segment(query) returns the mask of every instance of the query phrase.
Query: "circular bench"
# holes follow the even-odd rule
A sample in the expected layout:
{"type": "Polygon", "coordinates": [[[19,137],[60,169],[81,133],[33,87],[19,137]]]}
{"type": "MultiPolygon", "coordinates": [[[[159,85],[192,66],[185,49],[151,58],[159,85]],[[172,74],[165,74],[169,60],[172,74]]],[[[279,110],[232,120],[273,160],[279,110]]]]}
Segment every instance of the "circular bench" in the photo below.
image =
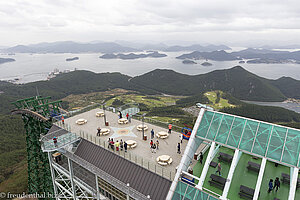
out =
{"type": "Polygon", "coordinates": [[[103,117],[104,116],[104,112],[100,111],[96,113],[96,117],[103,117]]]}
{"type": "Polygon", "coordinates": [[[146,125],[142,126],[144,125],[138,125],[137,128],[138,131],[142,131],[144,128],[144,131],[148,130],[148,126],[146,125]]]}
{"type": "Polygon", "coordinates": [[[121,124],[127,124],[128,122],[129,121],[125,118],[122,118],[118,120],[118,123],[121,124]]]}
{"type": "Polygon", "coordinates": [[[110,133],[110,129],[104,128],[102,128],[100,132],[101,135],[105,135],[104,136],[109,134],[110,133]]]}
{"type": "Polygon", "coordinates": [[[77,121],[76,119],[76,124],[81,125],[85,124],[86,122],[87,124],[87,120],[85,119],[78,119],[77,121]]]}

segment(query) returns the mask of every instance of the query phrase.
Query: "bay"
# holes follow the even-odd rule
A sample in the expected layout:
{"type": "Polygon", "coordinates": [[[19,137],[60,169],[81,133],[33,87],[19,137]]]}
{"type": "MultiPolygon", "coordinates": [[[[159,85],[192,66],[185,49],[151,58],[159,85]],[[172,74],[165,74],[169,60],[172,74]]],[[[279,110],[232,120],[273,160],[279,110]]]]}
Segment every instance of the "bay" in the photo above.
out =
{"type": "Polygon", "coordinates": [[[31,54],[21,53],[14,55],[0,55],[0,57],[7,58],[14,58],[16,62],[5,63],[0,65],[0,80],[7,80],[16,78],[20,78],[19,83],[25,83],[40,80],[45,80],[48,74],[56,68],[61,71],[66,70],[73,70],[76,68],[79,70],[87,70],[99,73],[102,72],[119,72],[131,76],[138,76],[155,69],[171,69],[181,73],[192,75],[201,74],[220,69],[227,69],[239,65],[243,67],[247,70],[258,75],[266,78],[275,79],[285,76],[291,77],[300,80],[300,64],[239,64],[238,61],[207,61],[213,64],[212,66],[202,66],[201,64],[205,60],[197,60],[197,64],[191,65],[183,64],[181,60],[174,58],[186,52],[160,52],[167,54],[167,57],[159,58],[144,58],[131,60],[111,59],[100,59],[101,53],[93,53],[71,54],[67,53],[63,54],[31,54]],[[71,58],[74,57],[79,57],[79,60],[66,62],[66,58],[71,58]]]}

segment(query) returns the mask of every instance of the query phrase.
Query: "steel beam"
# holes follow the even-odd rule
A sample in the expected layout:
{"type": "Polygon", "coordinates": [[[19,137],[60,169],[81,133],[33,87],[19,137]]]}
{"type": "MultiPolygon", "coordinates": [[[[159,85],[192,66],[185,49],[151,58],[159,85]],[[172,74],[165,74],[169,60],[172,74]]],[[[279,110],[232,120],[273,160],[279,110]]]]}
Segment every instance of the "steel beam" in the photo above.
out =
{"type": "Polygon", "coordinates": [[[265,158],[263,158],[261,164],[259,173],[258,178],[256,184],[255,192],[254,193],[253,200],[257,200],[259,196],[260,189],[263,177],[266,164],[267,159],[265,158]]]}

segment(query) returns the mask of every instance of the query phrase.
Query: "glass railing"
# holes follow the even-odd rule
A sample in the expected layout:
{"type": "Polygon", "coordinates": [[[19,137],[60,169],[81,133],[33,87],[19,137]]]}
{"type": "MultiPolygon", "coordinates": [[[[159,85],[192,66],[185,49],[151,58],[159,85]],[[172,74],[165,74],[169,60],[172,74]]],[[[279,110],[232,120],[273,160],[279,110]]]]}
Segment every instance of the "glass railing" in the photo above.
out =
{"type": "Polygon", "coordinates": [[[78,140],[80,138],[75,134],[70,132],[63,135],[57,137],[57,141],[58,142],[54,143],[53,139],[45,140],[47,141],[42,141],[42,150],[47,152],[52,151],[54,151],[65,146],[65,145],[70,144],[78,140]]]}

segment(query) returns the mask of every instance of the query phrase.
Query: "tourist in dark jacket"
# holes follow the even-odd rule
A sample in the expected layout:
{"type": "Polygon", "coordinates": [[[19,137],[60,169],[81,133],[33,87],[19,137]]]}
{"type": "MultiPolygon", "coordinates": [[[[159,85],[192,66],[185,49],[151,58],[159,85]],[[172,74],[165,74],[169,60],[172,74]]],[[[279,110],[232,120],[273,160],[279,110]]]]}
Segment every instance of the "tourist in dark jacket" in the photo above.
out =
{"type": "Polygon", "coordinates": [[[269,183],[268,187],[269,185],[268,193],[270,193],[273,189],[273,179],[270,179],[269,183]]]}
{"type": "Polygon", "coordinates": [[[126,153],[127,151],[127,144],[125,140],[124,142],[124,147],[126,153]]]}
{"type": "Polygon", "coordinates": [[[279,187],[280,189],[280,182],[279,177],[276,177],[274,184],[274,189],[277,189],[275,190],[277,193],[278,189],[279,187]]]}

